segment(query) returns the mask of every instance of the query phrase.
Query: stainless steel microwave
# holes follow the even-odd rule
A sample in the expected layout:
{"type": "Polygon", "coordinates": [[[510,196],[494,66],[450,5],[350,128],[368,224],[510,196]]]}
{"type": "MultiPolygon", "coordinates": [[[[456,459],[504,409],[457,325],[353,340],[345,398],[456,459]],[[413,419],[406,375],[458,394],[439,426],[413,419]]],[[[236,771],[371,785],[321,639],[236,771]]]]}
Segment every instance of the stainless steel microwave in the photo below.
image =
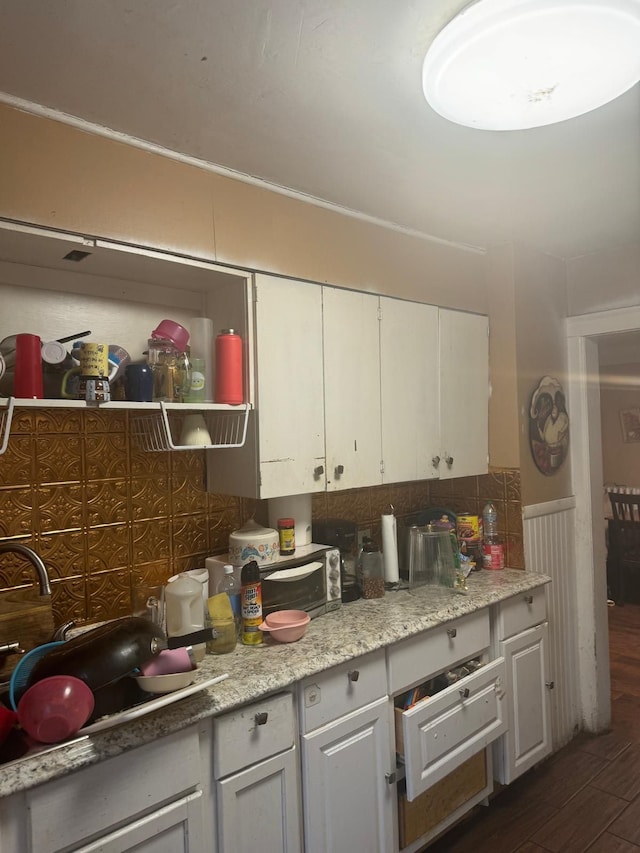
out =
{"type": "MultiPolygon", "coordinates": [[[[308,612],[312,618],[341,607],[340,551],[336,548],[315,544],[296,547],[295,555],[288,557],[279,557],[275,561],[260,567],[262,587],[263,615],[268,615],[276,610],[295,609],[308,612]]],[[[223,567],[230,562],[227,554],[206,558],[205,564],[209,572],[209,595],[214,594],[218,583],[223,575],[223,567]]],[[[240,580],[241,566],[234,566],[234,574],[240,580]]]]}

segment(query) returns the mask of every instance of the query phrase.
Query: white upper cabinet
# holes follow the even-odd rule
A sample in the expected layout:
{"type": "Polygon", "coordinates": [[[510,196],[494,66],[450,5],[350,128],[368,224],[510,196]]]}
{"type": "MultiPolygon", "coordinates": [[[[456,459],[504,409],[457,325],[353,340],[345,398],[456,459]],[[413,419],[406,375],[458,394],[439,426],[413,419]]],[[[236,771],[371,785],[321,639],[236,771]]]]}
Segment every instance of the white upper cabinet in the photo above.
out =
{"type": "Polygon", "coordinates": [[[325,453],[322,348],[322,290],[317,285],[257,275],[255,309],[256,325],[258,430],[261,497],[307,493],[324,490],[324,478],[314,473],[318,466],[323,466],[325,453]]]}
{"type": "Polygon", "coordinates": [[[325,385],[325,438],[327,469],[327,489],[334,490],[370,486],[382,483],[381,466],[381,432],[379,300],[375,295],[323,286],[324,381],[325,385]]]}
{"type": "Polygon", "coordinates": [[[226,458],[220,451],[209,451],[207,470],[209,491],[263,499],[325,490],[324,382],[323,377],[322,286],[273,276],[257,274],[247,296],[248,310],[246,338],[249,367],[247,384],[254,409],[250,414],[247,439],[244,447],[228,450],[226,458]]]}
{"type": "Polygon", "coordinates": [[[482,474],[488,471],[488,410],[489,388],[488,321],[486,316],[439,308],[439,384],[441,453],[438,471],[440,479],[482,474]]]}
{"type": "Polygon", "coordinates": [[[388,483],[434,478],[438,476],[437,458],[440,454],[439,410],[438,391],[438,307],[383,297],[380,300],[381,314],[380,337],[380,369],[382,432],[383,482],[388,483]]]}

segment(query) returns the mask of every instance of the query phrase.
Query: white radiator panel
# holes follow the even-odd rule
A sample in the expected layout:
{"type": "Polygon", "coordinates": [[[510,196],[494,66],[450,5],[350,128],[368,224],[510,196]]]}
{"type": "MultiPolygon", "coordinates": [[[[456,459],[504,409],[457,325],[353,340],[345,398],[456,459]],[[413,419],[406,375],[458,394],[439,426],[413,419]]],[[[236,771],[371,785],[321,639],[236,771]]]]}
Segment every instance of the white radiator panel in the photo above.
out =
{"type": "Polygon", "coordinates": [[[576,568],[575,563],[575,498],[564,498],[542,504],[532,505],[523,508],[525,561],[527,571],[548,575],[553,579],[547,590],[549,617],[549,678],[556,685],[551,692],[551,717],[553,749],[558,749],[573,738],[580,721],[578,691],[577,609],[575,603],[576,568]]]}

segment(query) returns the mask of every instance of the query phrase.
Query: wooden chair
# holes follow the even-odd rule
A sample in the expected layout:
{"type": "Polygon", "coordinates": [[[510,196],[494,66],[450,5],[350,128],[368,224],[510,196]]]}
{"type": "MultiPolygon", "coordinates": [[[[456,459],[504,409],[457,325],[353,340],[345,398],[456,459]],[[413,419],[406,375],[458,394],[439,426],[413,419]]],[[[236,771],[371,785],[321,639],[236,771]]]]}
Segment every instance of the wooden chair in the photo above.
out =
{"type": "Polygon", "coordinates": [[[640,571],[640,495],[634,495],[613,492],[609,493],[612,512],[612,517],[609,521],[608,527],[609,535],[609,553],[608,564],[615,578],[615,600],[618,605],[623,606],[625,600],[626,580],[629,572],[640,571]]]}

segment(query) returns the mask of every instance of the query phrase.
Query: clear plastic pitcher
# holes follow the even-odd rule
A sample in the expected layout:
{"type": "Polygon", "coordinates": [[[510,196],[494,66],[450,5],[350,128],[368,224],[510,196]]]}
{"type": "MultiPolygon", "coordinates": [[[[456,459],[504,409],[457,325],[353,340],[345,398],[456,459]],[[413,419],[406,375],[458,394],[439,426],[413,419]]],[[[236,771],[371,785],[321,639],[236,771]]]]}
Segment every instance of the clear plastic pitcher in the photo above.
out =
{"type": "Polygon", "coordinates": [[[453,588],[455,581],[455,569],[454,548],[451,535],[448,531],[435,531],[429,525],[421,527],[417,526],[410,528],[409,559],[409,592],[424,586],[441,586],[453,588]]]}

